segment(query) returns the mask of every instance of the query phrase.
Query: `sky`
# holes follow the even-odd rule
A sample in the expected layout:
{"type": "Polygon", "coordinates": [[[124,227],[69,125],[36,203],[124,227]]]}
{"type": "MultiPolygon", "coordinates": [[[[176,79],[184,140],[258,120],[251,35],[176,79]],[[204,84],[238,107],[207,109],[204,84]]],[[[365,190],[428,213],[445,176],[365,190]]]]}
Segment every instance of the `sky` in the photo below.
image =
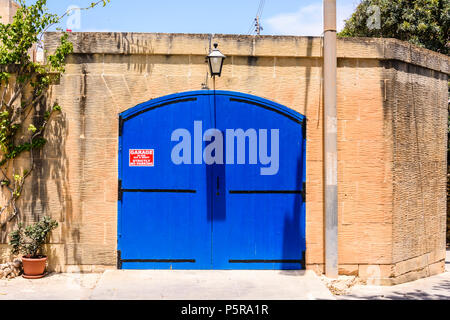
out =
{"type": "MultiPolygon", "coordinates": [[[[249,34],[255,30],[252,26],[261,0],[160,0],[112,0],[106,7],[99,7],[85,11],[81,11],[79,15],[80,19],[74,14],[63,21],[62,28],[80,32],[110,32],[114,31],[125,32],[197,33],[249,34]]],[[[261,18],[262,30],[261,35],[292,35],[315,36],[322,35],[322,0],[265,0],[261,18]]],[[[47,6],[52,13],[63,14],[70,6],[87,7],[94,0],[48,0],[47,6]]],[[[338,31],[342,29],[344,22],[352,13],[360,1],[356,0],[337,0],[338,31]]]]}

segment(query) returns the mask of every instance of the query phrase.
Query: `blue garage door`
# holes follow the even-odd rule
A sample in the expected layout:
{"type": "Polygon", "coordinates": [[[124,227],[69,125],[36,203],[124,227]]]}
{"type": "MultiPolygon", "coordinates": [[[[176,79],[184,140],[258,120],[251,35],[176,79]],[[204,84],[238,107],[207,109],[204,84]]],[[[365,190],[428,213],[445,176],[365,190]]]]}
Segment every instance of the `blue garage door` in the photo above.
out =
{"type": "Polygon", "coordinates": [[[270,101],[241,93],[220,91],[198,91],[173,95],[148,102],[120,114],[119,166],[118,267],[125,269],[300,269],[304,267],[305,238],[305,206],[304,202],[305,160],[305,118],[296,112],[270,101]]]}

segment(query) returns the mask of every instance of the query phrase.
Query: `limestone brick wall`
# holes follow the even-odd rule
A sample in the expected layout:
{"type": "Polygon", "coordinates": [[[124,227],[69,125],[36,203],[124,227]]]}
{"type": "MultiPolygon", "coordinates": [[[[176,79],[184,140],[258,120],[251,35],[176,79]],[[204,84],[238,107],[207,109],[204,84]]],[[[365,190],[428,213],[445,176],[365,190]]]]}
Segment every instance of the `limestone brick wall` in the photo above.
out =
{"type": "Polygon", "coordinates": [[[17,3],[15,1],[11,0],[0,0],[0,14],[1,20],[0,18],[0,23],[11,23],[16,12],[19,7],[17,3]]]}
{"type": "MultiPolygon", "coordinates": [[[[64,111],[53,124],[48,136],[50,140],[44,151],[48,155],[40,160],[40,169],[35,172],[24,200],[23,220],[32,221],[46,213],[60,220],[60,228],[54,232],[49,247],[51,268],[60,271],[82,270],[91,271],[115,268],[117,235],[118,114],[140,103],[173,93],[201,89],[205,84],[212,90],[212,82],[208,79],[205,58],[211,44],[217,42],[221,51],[227,56],[222,75],[216,82],[216,89],[244,92],[275,101],[307,116],[307,150],[306,259],[307,267],[321,273],[324,267],[323,170],[322,41],[319,37],[252,36],[218,35],[114,33],[71,33],[70,38],[74,44],[74,53],[69,57],[66,72],[59,84],[52,87],[49,100],[58,101],[64,111]]],[[[445,156],[447,110],[442,107],[447,98],[446,84],[449,65],[449,58],[391,39],[363,39],[338,40],[338,83],[339,257],[340,273],[380,278],[385,285],[410,279],[401,276],[413,270],[408,261],[425,255],[429,258],[424,265],[428,273],[414,273],[417,278],[435,272],[446,249],[442,245],[444,237],[446,163],[445,156]]],[[[48,50],[54,50],[60,34],[48,32],[45,42],[48,50]]],[[[6,243],[6,230],[2,230],[0,243],[6,243]]],[[[7,245],[3,244],[0,249],[4,256],[8,255],[7,245]]]]}

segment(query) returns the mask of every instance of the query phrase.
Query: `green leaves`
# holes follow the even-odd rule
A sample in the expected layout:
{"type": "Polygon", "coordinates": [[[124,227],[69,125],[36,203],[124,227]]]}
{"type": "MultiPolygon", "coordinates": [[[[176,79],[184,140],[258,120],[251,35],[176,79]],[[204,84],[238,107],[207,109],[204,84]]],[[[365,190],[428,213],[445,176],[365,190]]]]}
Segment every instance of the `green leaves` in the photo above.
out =
{"type": "Polygon", "coordinates": [[[99,4],[102,3],[102,4],[104,8],[107,4],[108,2],[109,4],[110,0],[103,0],[96,2],[92,2],[90,6],[90,8],[94,8],[95,7],[99,4]]]}
{"type": "Polygon", "coordinates": [[[39,222],[28,226],[24,228],[22,223],[19,223],[17,229],[13,231],[9,234],[10,240],[10,244],[13,250],[12,249],[13,254],[23,253],[32,257],[37,257],[41,251],[43,246],[46,242],[48,236],[51,231],[58,227],[58,222],[46,216],[42,218],[39,222]]]}
{"type": "Polygon", "coordinates": [[[60,39],[60,44],[53,54],[47,56],[48,63],[47,67],[50,72],[63,73],[65,72],[65,60],[68,55],[73,52],[73,45],[68,39],[68,35],[66,32],[60,39]]]}
{"type": "Polygon", "coordinates": [[[385,37],[396,38],[402,40],[448,55],[450,54],[450,47],[448,44],[450,37],[450,1],[446,0],[363,0],[358,6],[356,10],[350,18],[346,21],[344,29],[339,34],[339,36],[346,37],[385,37]],[[379,7],[380,17],[380,29],[368,28],[368,21],[374,18],[373,6],[379,7]]]}
{"type": "Polygon", "coordinates": [[[38,130],[37,129],[33,124],[30,124],[28,128],[28,131],[30,131],[34,133],[38,130]]]}
{"type": "MultiPolygon", "coordinates": [[[[16,135],[22,124],[19,120],[25,121],[25,110],[29,114],[28,110],[35,107],[41,95],[45,94],[47,88],[57,80],[65,70],[65,61],[67,56],[73,52],[73,45],[68,39],[68,33],[61,35],[60,44],[52,55],[47,55],[47,63],[43,64],[36,63],[30,59],[29,52],[37,42],[40,34],[50,26],[61,21],[61,17],[47,12],[46,4],[48,0],[37,0],[33,5],[27,5],[24,0],[18,1],[20,7],[11,24],[0,24],[0,81],[4,84],[16,81],[21,91],[17,93],[22,97],[26,94],[26,90],[31,87],[31,99],[20,99],[20,109],[12,110],[13,106],[6,105],[4,100],[0,106],[0,149],[3,155],[0,165],[5,165],[7,161],[18,157],[22,152],[41,147],[45,144],[45,139],[38,137],[31,142],[17,143],[16,135]],[[14,66],[14,73],[5,71],[14,66]],[[19,119],[14,115],[21,112],[23,113],[19,119]]],[[[28,126],[28,132],[33,135],[45,129],[45,125],[34,122],[28,126]]],[[[43,121],[47,122],[52,112],[61,110],[60,105],[55,105],[44,112],[43,121]]]]}
{"type": "Polygon", "coordinates": [[[0,80],[1,82],[5,81],[5,82],[9,80],[11,76],[11,74],[6,72],[0,72],[0,80]]]}
{"type": "Polygon", "coordinates": [[[9,234],[10,240],[10,244],[12,247],[12,252],[13,254],[17,254],[21,252],[22,248],[24,248],[23,225],[22,223],[19,223],[17,229],[13,231],[9,234]]]}
{"type": "MultiPolygon", "coordinates": [[[[32,151],[43,147],[47,143],[43,137],[48,123],[53,113],[61,111],[61,107],[56,103],[52,105],[46,103],[46,94],[49,87],[57,82],[65,71],[66,59],[73,51],[73,45],[70,41],[68,33],[62,32],[59,44],[53,53],[44,50],[46,57],[46,63],[36,63],[29,55],[36,49],[36,45],[40,45],[43,34],[51,27],[59,24],[67,14],[59,15],[48,12],[46,5],[48,0],[34,0],[28,5],[26,0],[15,0],[19,5],[17,12],[11,23],[0,24],[0,160],[0,167],[10,173],[0,181],[0,185],[12,193],[7,203],[14,215],[17,213],[16,201],[20,196],[26,179],[34,167],[34,160],[32,151]],[[21,175],[12,175],[10,168],[15,169],[13,160],[27,151],[31,151],[27,155],[30,160],[30,168],[21,175]]],[[[22,245],[20,233],[27,234],[34,239],[39,239],[33,228],[41,228],[40,234],[42,239],[46,231],[42,224],[12,233],[12,241],[17,248],[22,245]]],[[[111,0],[100,0],[81,10],[95,7],[101,4],[105,6],[111,0]]],[[[36,254],[37,246],[31,246],[26,247],[30,254],[36,254]]],[[[0,209],[0,214],[4,213],[5,207],[0,209]]],[[[52,224],[46,219],[43,223],[52,224]]]]}

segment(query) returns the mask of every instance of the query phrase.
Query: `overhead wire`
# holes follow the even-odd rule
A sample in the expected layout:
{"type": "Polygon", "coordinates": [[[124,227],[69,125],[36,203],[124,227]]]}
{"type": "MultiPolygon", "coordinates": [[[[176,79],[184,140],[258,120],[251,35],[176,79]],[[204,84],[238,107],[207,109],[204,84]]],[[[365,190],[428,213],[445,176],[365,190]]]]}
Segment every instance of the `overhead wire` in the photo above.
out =
{"type": "Polygon", "coordinates": [[[260,0],[260,5],[258,9],[257,16],[261,17],[262,14],[265,6],[265,0],[260,0]]]}
{"type": "Polygon", "coordinates": [[[264,10],[266,0],[260,0],[258,8],[256,14],[256,18],[252,20],[252,22],[250,27],[248,30],[247,35],[249,35],[253,33],[254,32],[255,22],[259,16],[259,18],[261,17],[264,10]]]}

